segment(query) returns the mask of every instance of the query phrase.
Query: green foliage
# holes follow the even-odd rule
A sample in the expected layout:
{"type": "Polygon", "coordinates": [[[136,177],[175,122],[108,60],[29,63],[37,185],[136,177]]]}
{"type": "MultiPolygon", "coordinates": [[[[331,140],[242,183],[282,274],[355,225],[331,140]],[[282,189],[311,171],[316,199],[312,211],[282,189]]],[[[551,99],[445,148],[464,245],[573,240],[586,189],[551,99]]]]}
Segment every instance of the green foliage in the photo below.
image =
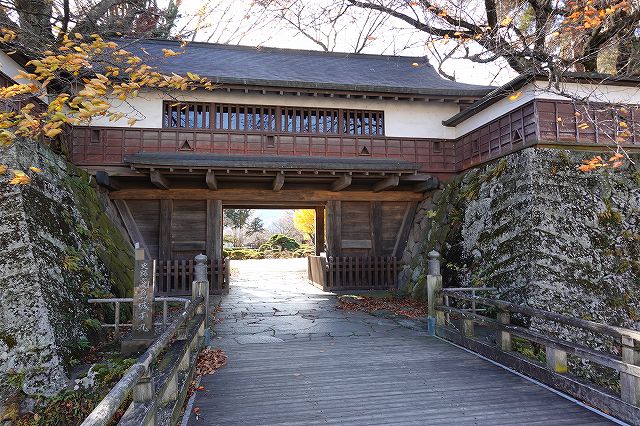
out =
{"type": "Polygon", "coordinates": [[[512,344],[513,350],[520,353],[526,357],[531,359],[542,363],[546,363],[546,353],[543,349],[542,346],[535,343],[530,342],[525,339],[517,337],[512,337],[512,344]]]}
{"type": "Polygon", "coordinates": [[[9,350],[13,349],[16,346],[17,342],[14,336],[4,332],[0,332],[0,341],[1,341],[7,346],[9,350]]]}
{"type": "Polygon", "coordinates": [[[622,223],[622,214],[617,210],[613,208],[612,204],[612,200],[609,198],[604,200],[605,206],[605,210],[599,213],[598,214],[598,222],[602,225],[618,225],[622,223]]]}
{"type": "Polygon", "coordinates": [[[259,259],[264,259],[264,254],[259,251],[254,249],[238,248],[233,249],[229,249],[224,251],[224,255],[230,259],[233,260],[259,259]]]}
{"type": "Polygon", "coordinates": [[[283,234],[274,234],[265,243],[260,246],[259,251],[263,252],[272,251],[295,251],[300,248],[300,244],[296,240],[291,237],[287,236],[283,234]]]}
{"type": "Polygon", "coordinates": [[[21,389],[24,383],[26,376],[26,372],[23,370],[17,371],[13,371],[15,370],[6,372],[6,379],[8,384],[12,387],[16,389],[21,389]]]}
{"type": "Polygon", "coordinates": [[[134,358],[127,358],[113,357],[102,363],[96,364],[92,367],[96,374],[96,379],[99,386],[105,387],[109,387],[115,384],[134,363],[135,365],[136,359],[134,358]]]}

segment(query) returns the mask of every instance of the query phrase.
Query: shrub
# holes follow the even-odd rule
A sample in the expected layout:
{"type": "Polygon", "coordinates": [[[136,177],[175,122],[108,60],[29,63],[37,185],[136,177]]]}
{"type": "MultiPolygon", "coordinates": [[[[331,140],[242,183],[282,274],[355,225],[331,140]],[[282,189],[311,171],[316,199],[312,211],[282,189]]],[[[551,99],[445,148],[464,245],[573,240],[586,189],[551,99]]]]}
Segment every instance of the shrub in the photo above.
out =
{"type": "Polygon", "coordinates": [[[286,235],[282,234],[274,234],[265,243],[260,246],[259,251],[264,252],[270,251],[273,252],[291,251],[292,252],[297,250],[300,248],[300,244],[294,239],[286,235]]]}

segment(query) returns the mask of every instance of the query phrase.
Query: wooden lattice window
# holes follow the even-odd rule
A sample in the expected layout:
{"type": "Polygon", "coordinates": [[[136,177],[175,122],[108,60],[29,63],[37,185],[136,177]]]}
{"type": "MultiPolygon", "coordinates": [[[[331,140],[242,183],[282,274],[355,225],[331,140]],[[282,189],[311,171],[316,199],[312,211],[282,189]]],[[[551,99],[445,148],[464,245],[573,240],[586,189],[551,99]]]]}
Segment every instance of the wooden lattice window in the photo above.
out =
{"type": "Polygon", "coordinates": [[[351,135],[376,135],[380,136],[384,135],[384,113],[380,111],[348,110],[343,110],[342,114],[343,118],[343,133],[351,135]]]}
{"type": "Polygon", "coordinates": [[[293,133],[339,133],[339,118],[338,110],[315,109],[294,107],[282,107],[280,117],[280,127],[282,132],[293,133]]]}
{"type": "Polygon", "coordinates": [[[223,130],[250,131],[276,131],[276,108],[268,106],[243,105],[225,104],[216,104],[215,128],[223,130]]]}
{"type": "Polygon", "coordinates": [[[179,128],[206,129],[210,128],[210,103],[196,103],[190,102],[186,103],[174,102],[165,102],[163,114],[163,127],[168,128],[179,128]]]}

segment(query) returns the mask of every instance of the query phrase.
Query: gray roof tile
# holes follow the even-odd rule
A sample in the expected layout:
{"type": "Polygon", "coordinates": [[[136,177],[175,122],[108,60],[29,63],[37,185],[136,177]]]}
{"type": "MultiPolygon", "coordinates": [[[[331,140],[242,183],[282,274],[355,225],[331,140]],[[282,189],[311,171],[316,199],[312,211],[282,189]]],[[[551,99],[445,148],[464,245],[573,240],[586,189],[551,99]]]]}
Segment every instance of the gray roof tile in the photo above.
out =
{"type": "Polygon", "coordinates": [[[159,40],[146,40],[136,41],[123,39],[119,41],[119,45],[144,57],[152,57],[147,61],[159,68],[162,72],[183,74],[189,71],[209,78],[217,83],[319,89],[348,90],[425,95],[460,96],[482,96],[491,91],[493,87],[472,85],[455,82],[442,78],[424,57],[391,56],[347,53],[329,53],[317,51],[215,44],[194,42],[182,50],[177,41],[159,40]],[[165,48],[185,52],[178,56],[164,57],[161,51],[165,48]],[[418,68],[411,65],[415,62],[419,63],[418,68]],[[144,52],[136,51],[144,47],[144,52]]]}

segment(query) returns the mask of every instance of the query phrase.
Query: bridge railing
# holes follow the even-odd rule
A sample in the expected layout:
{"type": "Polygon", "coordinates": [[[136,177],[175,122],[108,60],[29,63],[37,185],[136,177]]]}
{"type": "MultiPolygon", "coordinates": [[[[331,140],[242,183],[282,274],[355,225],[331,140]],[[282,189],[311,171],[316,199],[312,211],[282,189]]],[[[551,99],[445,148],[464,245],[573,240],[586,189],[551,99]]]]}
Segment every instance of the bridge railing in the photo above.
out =
{"type": "Polygon", "coordinates": [[[435,324],[429,323],[435,334],[562,391],[584,402],[631,424],[640,424],[640,331],[608,325],[491,298],[481,297],[459,289],[442,289],[438,264],[437,275],[430,271],[427,277],[429,305],[429,316],[435,319],[435,324]],[[614,370],[619,374],[619,394],[584,378],[571,373],[569,356],[614,370]],[[577,331],[576,335],[594,337],[609,344],[609,350],[598,349],[566,339],[560,334],[538,331],[512,323],[514,318],[543,323],[570,328],[577,331]],[[514,336],[544,347],[545,352],[539,361],[525,356],[514,350],[514,336]],[[470,303],[477,311],[468,308],[470,303]],[[479,305],[486,311],[478,311],[479,305]]]}
{"type": "Polygon", "coordinates": [[[326,291],[386,289],[397,287],[398,268],[397,263],[397,258],[393,256],[331,256],[327,258],[319,256],[308,256],[308,278],[315,285],[326,291]]]}
{"type": "Polygon", "coordinates": [[[117,425],[175,425],[180,416],[190,383],[195,373],[197,357],[204,342],[208,316],[209,284],[204,273],[204,265],[196,265],[196,279],[192,284],[192,298],[189,304],[127,371],[123,376],[83,422],[82,426],[106,425],[113,424],[113,419],[119,408],[127,408],[117,425]],[[132,400],[128,407],[122,407],[130,395],[132,400]]]}
{"type": "MultiPolygon", "coordinates": [[[[133,323],[125,323],[121,322],[121,305],[127,303],[133,303],[134,298],[100,298],[98,299],[88,299],[88,303],[97,304],[113,304],[114,310],[114,323],[103,323],[100,325],[104,328],[114,328],[114,338],[119,339],[121,328],[129,328],[133,326],[133,323]]],[[[191,301],[191,299],[183,297],[154,297],[154,304],[162,303],[162,318],[161,322],[155,322],[154,325],[160,325],[164,327],[168,326],[169,303],[184,303],[184,309],[186,309],[191,301]]]]}

